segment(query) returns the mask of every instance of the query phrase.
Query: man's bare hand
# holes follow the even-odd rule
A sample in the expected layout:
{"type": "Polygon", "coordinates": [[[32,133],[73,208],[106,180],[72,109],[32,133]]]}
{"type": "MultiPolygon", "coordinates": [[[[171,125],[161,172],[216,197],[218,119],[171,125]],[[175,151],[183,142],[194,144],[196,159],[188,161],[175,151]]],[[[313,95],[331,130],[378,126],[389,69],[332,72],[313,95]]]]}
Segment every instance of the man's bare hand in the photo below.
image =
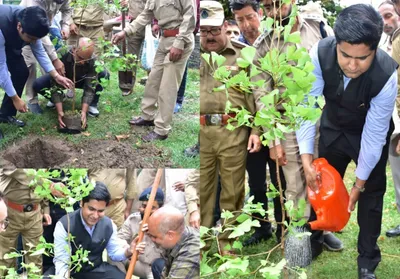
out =
{"type": "Polygon", "coordinates": [[[121,7],[125,7],[124,8],[128,6],[128,1],[126,0],[122,0],[120,1],[121,7]]]}
{"type": "Polygon", "coordinates": [[[185,186],[184,182],[178,181],[179,182],[175,182],[172,186],[172,187],[175,191],[179,191],[184,192],[185,190],[185,186]]]}
{"type": "Polygon", "coordinates": [[[350,213],[355,210],[355,206],[359,198],[360,192],[360,190],[355,187],[352,187],[350,194],[348,208],[348,212],[350,213]]]}
{"type": "Polygon", "coordinates": [[[87,125],[87,117],[86,112],[82,112],[81,115],[81,125],[82,129],[85,129],[87,125]]]}
{"type": "Polygon", "coordinates": [[[321,174],[317,172],[312,164],[304,168],[304,171],[307,184],[307,186],[311,188],[314,192],[319,193],[319,186],[321,183],[321,174]]]}
{"type": "Polygon", "coordinates": [[[63,28],[61,31],[62,38],[63,40],[67,40],[69,38],[70,34],[70,30],[66,29],[68,28],[63,28]]]}
{"type": "Polygon", "coordinates": [[[72,89],[74,86],[74,82],[67,78],[60,75],[56,75],[56,77],[54,78],[57,83],[58,84],[65,88],[66,89],[72,89]]]}
{"type": "Polygon", "coordinates": [[[114,45],[119,43],[126,38],[126,34],[125,31],[121,31],[119,32],[113,36],[111,41],[114,45]]]}
{"type": "Polygon", "coordinates": [[[154,37],[157,37],[159,35],[160,29],[159,25],[158,24],[154,24],[152,27],[152,33],[154,37]]]}
{"type": "Polygon", "coordinates": [[[270,154],[270,158],[275,161],[276,161],[276,158],[278,158],[278,162],[280,166],[284,166],[287,164],[287,160],[285,151],[282,145],[280,144],[277,145],[272,147],[271,146],[269,150],[270,154]]]}
{"type": "Polygon", "coordinates": [[[169,60],[173,62],[175,62],[181,59],[183,52],[183,50],[173,47],[170,50],[169,60]]]}
{"type": "Polygon", "coordinates": [[[261,148],[261,143],[260,139],[258,135],[250,135],[248,140],[248,144],[247,149],[249,152],[250,153],[254,153],[258,152],[261,148]]]}
{"type": "Polygon", "coordinates": [[[79,33],[77,26],[73,23],[71,24],[70,25],[70,34],[73,35],[78,35],[79,33]]]}
{"type": "Polygon", "coordinates": [[[53,196],[60,197],[65,197],[64,193],[63,193],[59,190],[56,189],[58,188],[60,189],[65,187],[65,185],[63,183],[59,182],[57,183],[52,183],[50,187],[51,192],[53,196]]]}
{"type": "Polygon", "coordinates": [[[50,215],[48,214],[43,214],[43,226],[48,226],[52,224],[52,219],[50,215]]]}
{"type": "Polygon", "coordinates": [[[396,149],[395,149],[397,154],[400,155],[400,136],[399,139],[396,149]]]}
{"type": "Polygon", "coordinates": [[[66,126],[66,125],[63,121],[62,119],[64,115],[64,113],[62,112],[58,114],[58,120],[60,128],[65,128],[66,126]]]}
{"type": "Polygon", "coordinates": [[[14,106],[16,110],[22,113],[28,112],[27,111],[27,106],[25,102],[17,95],[16,95],[12,97],[12,101],[14,106]]]}
{"type": "Polygon", "coordinates": [[[190,215],[189,220],[190,227],[191,226],[198,229],[200,228],[200,214],[198,210],[193,211],[190,215]]]}
{"type": "Polygon", "coordinates": [[[53,61],[52,60],[53,65],[56,70],[61,76],[65,76],[65,68],[64,63],[58,58],[53,61]]]}

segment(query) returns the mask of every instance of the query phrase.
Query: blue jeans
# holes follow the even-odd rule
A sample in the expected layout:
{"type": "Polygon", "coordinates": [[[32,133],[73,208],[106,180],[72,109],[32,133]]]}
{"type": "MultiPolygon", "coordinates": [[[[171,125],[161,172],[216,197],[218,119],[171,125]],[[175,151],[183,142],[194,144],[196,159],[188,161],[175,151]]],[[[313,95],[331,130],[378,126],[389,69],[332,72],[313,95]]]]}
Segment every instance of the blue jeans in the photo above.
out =
{"type": "Polygon", "coordinates": [[[165,260],[163,258],[159,258],[155,260],[154,260],[151,266],[152,272],[154,279],[161,279],[162,272],[165,266],[165,260]]]}

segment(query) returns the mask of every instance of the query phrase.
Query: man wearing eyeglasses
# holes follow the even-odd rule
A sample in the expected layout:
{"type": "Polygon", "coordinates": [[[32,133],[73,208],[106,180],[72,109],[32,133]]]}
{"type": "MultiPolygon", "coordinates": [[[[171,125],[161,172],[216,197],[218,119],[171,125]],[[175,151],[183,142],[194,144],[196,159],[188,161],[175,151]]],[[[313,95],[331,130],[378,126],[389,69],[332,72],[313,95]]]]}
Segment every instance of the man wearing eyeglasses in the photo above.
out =
{"type": "MultiPolygon", "coordinates": [[[[93,106],[93,101],[98,102],[99,98],[98,92],[102,92],[103,88],[100,82],[103,79],[109,79],[109,73],[105,70],[97,74],[95,69],[94,44],[91,39],[84,37],[79,39],[79,43],[78,48],[74,47],[70,47],[68,52],[62,55],[61,60],[65,66],[66,76],[72,79],[75,71],[75,88],[83,88],[81,120],[83,129],[85,128],[87,123],[87,114],[94,117],[98,115],[91,113],[90,106],[93,106]]],[[[58,88],[53,88],[50,95],[45,92],[55,85],[50,76],[49,75],[45,75],[35,80],[33,87],[34,91],[43,95],[50,100],[48,107],[55,107],[58,115],[59,128],[65,128],[66,126],[62,119],[64,115],[63,107],[62,103],[64,99],[64,94],[59,92],[58,88]]]]}
{"type": "Polygon", "coordinates": [[[8,225],[7,213],[7,209],[6,205],[4,201],[4,195],[0,190],[0,233],[6,230],[6,229],[8,225]]]}
{"type": "MultiPolygon", "coordinates": [[[[225,114],[226,103],[231,102],[231,108],[239,108],[243,107],[252,113],[255,113],[255,103],[252,94],[246,94],[232,88],[228,89],[228,94],[224,91],[218,91],[214,92],[214,88],[218,88],[222,84],[214,80],[212,73],[214,65],[210,66],[211,61],[206,61],[203,56],[201,60],[200,73],[201,82],[200,89],[200,171],[201,179],[200,184],[201,226],[212,227],[217,188],[217,175],[220,175],[221,183],[220,208],[231,211],[236,211],[241,209],[243,205],[245,192],[244,188],[245,170],[247,152],[258,152],[261,146],[258,130],[254,129],[249,135],[248,127],[241,127],[231,131],[226,128],[229,119],[236,116],[232,114],[225,114]]],[[[226,33],[228,24],[224,18],[224,11],[222,5],[216,1],[200,1],[200,34],[201,50],[203,54],[217,53],[224,56],[226,60],[223,64],[233,75],[239,73],[239,68],[236,63],[236,59],[240,56],[240,51],[245,45],[228,37],[226,33]]],[[[231,250],[225,250],[226,245],[232,242],[228,237],[230,232],[219,235],[220,247],[220,253],[224,255],[235,253],[231,250]]]]}

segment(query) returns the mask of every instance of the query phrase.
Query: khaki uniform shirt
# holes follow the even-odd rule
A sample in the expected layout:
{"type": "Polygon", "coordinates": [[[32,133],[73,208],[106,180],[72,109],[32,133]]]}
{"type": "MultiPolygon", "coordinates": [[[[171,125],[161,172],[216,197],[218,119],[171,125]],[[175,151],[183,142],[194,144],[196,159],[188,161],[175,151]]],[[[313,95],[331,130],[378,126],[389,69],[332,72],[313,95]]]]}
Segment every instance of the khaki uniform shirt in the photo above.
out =
{"type": "Polygon", "coordinates": [[[80,8],[74,8],[74,11],[72,17],[72,22],[70,23],[73,23],[77,25],[81,25],[87,27],[98,27],[103,26],[104,20],[104,8],[100,5],[90,5],[85,8],[86,9],[80,8]],[[83,12],[83,17],[82,15],[83,12]]]}
{"type": "Polygon", "coordinates": [[[158,20],[158,24],[161,29],[179,29],[179,33],[174,40],[173,47],[183,50],[186,45],[192,42],[193,34],[196,24],[196,6],[193,0],[147,0],[143,11],[130,25],[126,26],[124,30],[128,36],[130,36],[140,31],[155,18],[158,20]]]}
{"type": "MultiPolygon", "coordinates": [[[[128,246],[137,235],[138,237],[140,227],[141,217],[140,213],[134,213],[129,215],[121,228],[118,232],[117,237],[125,241],[128,246]]],[[[165,254],[165,250],[155,244],[147,234],[145,234],[143,240],[146,244],[145,249],[143,254],[139,253],[138,261],[151,265],[154,260],[158,258],[163,258],[165,254]]]]}
{"type": "Polygon", "coordinates": [[[0,189],[4,194],[6,198],[12,202],[22,205],[25,205],[31,203],[36,204],[40,203],[44,213],[49,215],[49,209],[48,202],[43,201],[43,199],[34,194],[34,187],[29,187],[29,185],[32,180],[27,174],[24,169],[7,166],[2,165],[0,169],[0,189]]]}
{"type": "MultiPolygon", "coordinates": [[[[58,4],[52,0],[22,0],[19,6],[27,7],[34,6],[38,6],[45,10],[48,17],[50,25],[55,15],[59,12],[61,12],[61,17],[62,19],[60,24],[62,29],[69,30],[69,24],[73,10],[70,6],[70,0],[66,1],[61,4],[58,4]]],[[[41,39],[46,52],[49,56],[50,60],[53,61],[57,59],[57,53],[49,37],[50,36],[46,36],[41,39]]]]}
{"type": "MultiPolygon", "coordinates": [[[[213,92],[213,89],[223,85],[220,82],[215,80],[213,76],[213,70],[202,56],[201,60],[200,71],[200,78],[202,82],[200,84],[200,114],[224,114],[227,101],[227,97],[224,91],[213,92]]],[[[234,40],[228,40],[225,49],[224,49],[218,53],[227,59],[223,65],[231,71],[232,76],[239,73],[239,68],[236,64],[236,60],[240,57],[240,50],[246,46],[246,45],[234,40]]],[[[240,92],[231,88],[228,89],[230,103],[232,108],[239,108],[243,107],[253,114],[255,113],[255,103],[253,95],[245,92],[240,92]]],[[[258,134],[258,130],[253,129],[251,134],[258,134]]]]}
{"type": "Polygon", "coordinates": [[[136,179],[133,168],[129,168],[127,169],[88,169],[88,175],[91,180],[103,182],[107,187],[110,193],[112,200],[117,199],[123,199],[126,190],[126,198],[129,200],[134,199],[136,195],[136,179]]]}
{"type": "MultiPolygon", "coordinates": [[[[400,28],[395,31],[394,32],[391,38],[392,52],[392,57],[396,62],[400,64],[400,28]]],[[[398,111],[400,112],[400,82],[399,80],[398,87],[398,92],[396,102],[398,111]]],[[[400,78],[400,70],[398,70],[398,78],[400,78]]]]}
{"type": "Polygon", "coordinates": [[[199,210],[198,206],[200,202],[199,200],[200,178],[200,171],[196,169],[191,172],[188,176],[185,183],[185,197],[187,205],[188,213],[190,214],[194,211],[199,210]]]}
{"type": "MultiPolygon", "coordinates": [[[[298,44],[298,47],[304,47],[308,52],[315,44],[322,39],[321,31],[320,30],[318,21],[312,20],[305,20],[298,14],[299,25],[298,23],[298,30],[300,33],[300,44],[298,44]]],[[[270,49],[271,41],[275,43],[271,44],[274,46],[278,46],[278,40],[281,52],[285,52],[287,47],[292,44],[283,44],[283,32],[279,41],[277,35],[272,32],[269,34],[265,33],[260,35],[255,42],[253,46],[258,50],[254,59],[254,64],[259,65],[258,59],[265,56],[270,49]]],[[[261,79],[266,81],[265,84],[266,84],[265,88],[261,89],[256,89],[253,91],[255,99],[257,110],[260,110],[266,106],[259,100],[264,96],[266,91],[272,91],[273,86],[273,81],[271,76],[266,73],[262,73],[253,78],[253,81],[257,81],[261,79]]],[[[328,36],[334,35],[332,29],[328,25],[324,26],[328,36]]],[[[280,142],[277,138],[274,144],[279,144],[280,142]]],[[[278,107],[279,110],[283,110],[283,107],[278,107]]]]}
{"type": "Polygon", "coordinates": [[[146,0],[130,0],[129,3],[129,16],[130,16],[134,19],[136,19],[139,15],[144,9],[145,8],[146,0]]]}

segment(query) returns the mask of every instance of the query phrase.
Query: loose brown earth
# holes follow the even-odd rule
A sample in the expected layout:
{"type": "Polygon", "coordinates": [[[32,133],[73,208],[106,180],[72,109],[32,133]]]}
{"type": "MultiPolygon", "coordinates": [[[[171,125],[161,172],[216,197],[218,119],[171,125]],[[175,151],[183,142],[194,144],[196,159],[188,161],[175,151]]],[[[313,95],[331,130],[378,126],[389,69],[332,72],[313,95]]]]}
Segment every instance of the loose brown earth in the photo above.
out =
{"type": "Polygon", "coordinates": [[[0,157],[12,163],[19,168],[33,168],[66,167],[87,168],[91,167],[124,168],[128,167],[145,168],[170,167],[172,164],[167,155],[163,154],[162,150],[150,144],[134,148],[131,144],[114,140],[90,140],[75,144],[59,139],[44,137],[35,137],[17,142],[5,150],[0,152],[0,157]]]}

